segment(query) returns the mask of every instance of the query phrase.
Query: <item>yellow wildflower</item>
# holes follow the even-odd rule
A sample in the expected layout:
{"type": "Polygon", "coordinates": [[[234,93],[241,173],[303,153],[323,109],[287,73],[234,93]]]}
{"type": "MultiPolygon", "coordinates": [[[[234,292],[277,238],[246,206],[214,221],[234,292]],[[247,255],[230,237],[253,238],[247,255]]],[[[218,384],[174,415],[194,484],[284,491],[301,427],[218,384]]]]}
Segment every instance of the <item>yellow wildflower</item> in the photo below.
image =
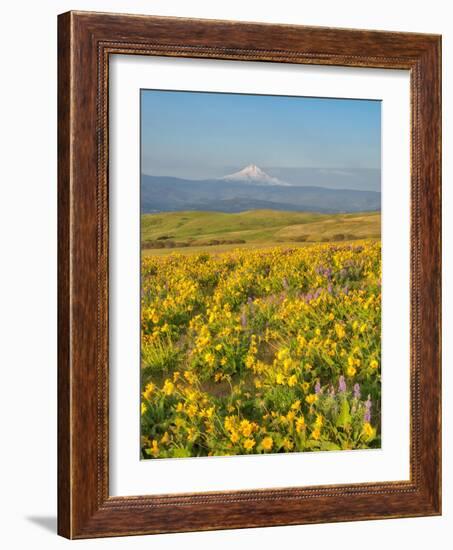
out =
{"type": "Polygon", "coordinates": [[[370,440],[375,434],[375,430],[371,425],[369,422],[365,422],[362,429],[362,435],[364,436],[365,440],[370,440]]]}
{"type": "Polygon", "coordinates": [[[245,440],[243,444],[244,448],[247,450],[251,450],[255,445],[256,444],[253,438],[248,438],[250,439],[245,440]]]}
{"type": "Polygon", "coordinates": [[[234,417],[230,416],[226,416],[224,422],[224,426],[228,431],[232,431],[234,427],[234,417]]]}
{"type": "Polygon", "coordinates": [[[148,383],[145,388],[145,389],[142,394],[145,399],[149,400],[151,396],[155,389],[155,385],[152,383],[148,383]]]}
{"type": "Polygon", "coordinates": [[[194,384],[196,382],[197,378],[196,374],[191,371],[184,371],[184,376],[190,384],[194,384]]]}
{"type": "Polygon", "coordinates": [[[244,419],[245,420],[242,420],[240,424],[240,428],[241,432],[244,437],[249,437],[251,434],[253,430],[253,426],[248,420],[244,419]]]}
{"type": "Polygon", "coordinates": [[[305,399],[308,404],[311,405],[316,402],[318,398],[316,394],[311,394],[307,396],[306,399],[305,399]]]}
{"type": "Polygon", "coordinates": [[[287,450],[290,451],[293,449],[294,445],[292,441],[288,438],[284,438],[282,443],[283,447],[287,450]]]}
{"type": "Polygon", "coordinates": [[[266,436],[262,441],[261,446],[262,444],[262,448],[266,451],[270,451],[271,450],[273,445],[273,441],[272,437],[268,436],[266,436]]]}
{"type": "Polygon", "coordinates": [[[300,417],[296,419],[296,431],[299,433],[305,429],[305,420],[303,416],[300,417]]]}
{"type": "Polygon", "coordinates": [[[191,418],[195,417],[197,413],[197,407],[194,403],[190,403],[186,409],[187,415],[191,418]]]}
{"type": "Polygon", "coordinates": [[[351,366],[349,366],[346,371],[346,373],[349,377],[353,377],[356,373],[356,371],[355,367],[351,366]]]}
{"type": "Polygon", "coordinates": [[[311,438],[315,440],[319,440],[320,438],[321,433],[319,428],[317,428],[311,432],[311,438]]]}
{"type": "Polygon", "coordinates": [[[215,361],[215,357],[211,352],[207,352],[204,357],[204,359],[207,364],[212,366],[213,365],[215,361]]]}
{"type": "Polygon", "coordinates": [[[337,337],[341,339],[345,337],[345,330],[342,324],[336,323],[335,326],[335,331],[337,335],[337,337]]]}
{"type": "Polygon", "coordinates": [[[157,440],[152,440],[151,447],[151,452],[155,458],[156,457],[157,457],[159,453],[159,448],[157,440]]]}
{"type": "Polygon", "coordinates": [[[292,360],[289,358],[285,358],[283,362],[283,367],[285,372],[289,372],[288,371],[292,364],[292,360]]]}
{"type": "Polygon", "coordinates": [[[169,396],[170,394],[171,396],[175,389],[175,387],[173,383],[170,379],[166,379],[164,383],[163,390],[164,393],[169,396]]]}

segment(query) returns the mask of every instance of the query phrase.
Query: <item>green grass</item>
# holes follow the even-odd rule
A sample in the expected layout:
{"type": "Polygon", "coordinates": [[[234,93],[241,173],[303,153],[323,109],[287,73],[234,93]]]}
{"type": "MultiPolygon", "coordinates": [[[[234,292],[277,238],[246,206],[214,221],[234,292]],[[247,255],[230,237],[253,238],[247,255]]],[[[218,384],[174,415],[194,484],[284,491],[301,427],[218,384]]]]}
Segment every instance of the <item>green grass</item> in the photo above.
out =
{"type": "Polygon", "coordinates": [[[313,242],[349,240],[372,238],[380,238],[380,228],[381,218],[380,213],[326,214],[269,210],[255,210],[238,213],[229,213],[201,211],[193,212],[174,212],[154,214],[145,214],[141,216],[141,243],[171,242],[176,246],[172,248],[146,248],[144,254],[166,254],[177,251],[192,253],[206,250],[217,252],[235,248],[272,246],[278,244],[302,245],[313,242]],[[228,240],[239,240],[243,242],[230,244],[222,242],[228,240]],[[209,245],[210,241],[221,241],[216,246],[209,245]]]}

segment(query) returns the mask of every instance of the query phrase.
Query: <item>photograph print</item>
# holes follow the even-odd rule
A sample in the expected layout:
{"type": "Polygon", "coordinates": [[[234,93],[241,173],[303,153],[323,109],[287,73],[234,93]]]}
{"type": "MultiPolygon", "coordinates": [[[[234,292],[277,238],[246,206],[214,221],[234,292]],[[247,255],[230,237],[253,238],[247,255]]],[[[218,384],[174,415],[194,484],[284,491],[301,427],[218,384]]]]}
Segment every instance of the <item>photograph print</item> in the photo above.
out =
{"type": "Polygon", "coordinates": [[[140,412],[141,429],[140,458],[151,459],[374,449],[381,447],[381,102],[373,100],[153,90],[140,90],[141,127],[141,319],[140,412]]]}

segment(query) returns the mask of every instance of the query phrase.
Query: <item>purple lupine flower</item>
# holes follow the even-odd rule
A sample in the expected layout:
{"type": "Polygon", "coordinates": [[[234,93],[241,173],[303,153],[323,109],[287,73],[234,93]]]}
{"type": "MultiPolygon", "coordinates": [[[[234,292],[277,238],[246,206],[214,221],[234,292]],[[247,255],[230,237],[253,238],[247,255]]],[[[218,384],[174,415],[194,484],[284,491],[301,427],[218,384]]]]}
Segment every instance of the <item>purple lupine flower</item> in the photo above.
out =
{"type": "Polygon", "coordinates": [[[311,301],[313,299],[313,295],[310,293],[309,292],[306,296],[306,301],[311,301]]]}
{"type": "Polygon", "coordinates": [[[329,294],[331,294],[333,290],[333,286],[332,283],[329,283],[327,287],[327,290],[329,294]]]}
{"type": "Polygon", "coordinates": [[[315,385],[315,394],[317,394],[321,393],[321,387],[320,382],[318,379],[315,385]]]}
{"type": "Polygon", "coordinates": [[[313,299],[317,299],[319,296],[321,292],[321,289],[317,288],[319,289],[316,289],[316,290],[313,297],[315,298],[313,299]]]}
{"type": "Polygon", "coordinates": [[[346,391],[346,384],[345,379],[343,375],[341,375],[339,379],[339,384],[338,391],[341,393],[346,391]]]}
{"type": "Polygon", "coordinates": [[[360,384],[356,383],[353,388],[353,395],[355,399],[360,399],[361,395],[361,393],[360,384]]]}
{"type": "Polygon", "coordinates": [[[366,402],[365,403],[364,422],[366,422],[370,423],[371,421],[371,410],[372,406],[371,397],[369,394],[366,402]]]}

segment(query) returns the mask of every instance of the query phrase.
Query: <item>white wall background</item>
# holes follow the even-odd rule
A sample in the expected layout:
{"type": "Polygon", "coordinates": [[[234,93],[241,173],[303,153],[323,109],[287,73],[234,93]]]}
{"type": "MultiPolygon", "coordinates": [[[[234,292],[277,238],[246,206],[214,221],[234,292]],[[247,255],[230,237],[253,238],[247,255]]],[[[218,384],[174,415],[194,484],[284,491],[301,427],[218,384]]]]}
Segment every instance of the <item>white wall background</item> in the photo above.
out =
{"type": "Polygon", "coordinates": [[[321,0],[317,2],[220,0],[213,2],[198,0],[107,0],[42,0],[38,2],[17,1],[2,4],[1,19],[0,152],[0,234],[1,238],[0,297],[0,426],[0,507],[2,547],[10,549],[26,547],[53,549],[75,544],[80,548],[173,548],[177,546],[189,549],[244,547],[270,548],[291,547],[333,548],[337,550],[365,547],[369,550],[404,545],[414,550],[428,547],[449,548],[447,532],[453,528],[453,475],[448,465],[453,462],[452,440],[453,400],[447,396],[453,380],[448,364],[453,360],[453,352],[448,327],[452,327],[452,279],[452,216],[448,214],[453,205],[452,187],[453,163],[448,156],[453,140],[453,21],[449,0],[407,1],[384,0],[369,4],[361,0],[321,0]],[[56,118],[57,14],[71,9],[168,15],[344,27],[439,33],[443,34],[444,277],[444,513],[442,517],[185,534],[70,542],[56,536],[56,161],[56,118]]]}

